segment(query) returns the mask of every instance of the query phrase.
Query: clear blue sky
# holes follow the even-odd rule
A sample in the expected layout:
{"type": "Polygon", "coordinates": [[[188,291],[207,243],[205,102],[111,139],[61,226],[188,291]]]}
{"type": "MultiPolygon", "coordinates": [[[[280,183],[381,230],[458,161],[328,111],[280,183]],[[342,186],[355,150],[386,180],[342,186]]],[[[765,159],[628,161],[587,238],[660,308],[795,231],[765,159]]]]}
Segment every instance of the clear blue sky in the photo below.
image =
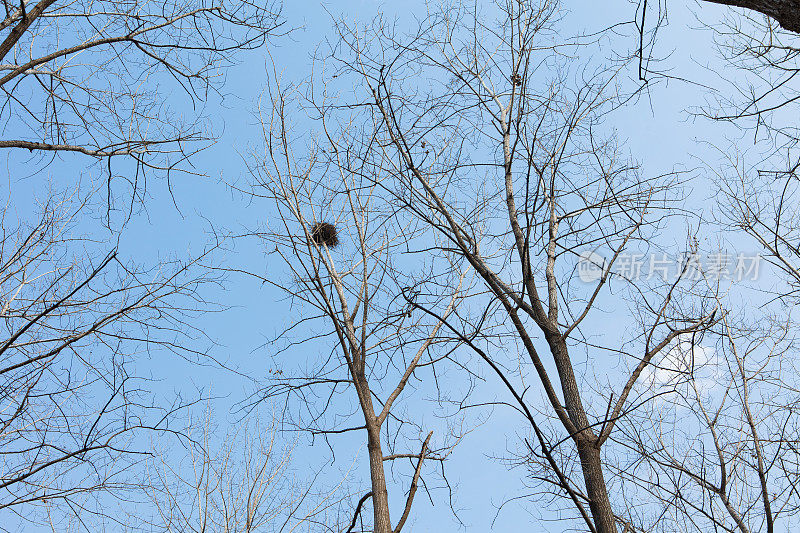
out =
{"type": "MultiPolygon", "coordinates": [[[[254,117],[258,96],[264,87],[268,56],[265,50],[246,54],[242,64],[229,71],[224,101],[210,101],[205,112],[212,117],[221,136],[218,143],[196,157],[195,164],[210,177],[205,179],[183,176],[174,181],[174,194],[181,212],[176,210],[162,182],[153,181],[146,211],[138,214],[126,232],[120,251],[129,257],[145,258],[199,251],[208,241],[209,219],[216,227],[234,229],[256,223],[270,214],[230,193],[218,179],[235,180],[246,172],[241,155],[260,144],[260,130],[254,117]]],[[[524,470],[508,470],[501,462],[489,457],[505,456],[507,449],[516,447],[518,434],[528,431],[510,411],[496,410],[488,421],[468,436],[456,449],[447,467],[460,517],[469,531],[505,531],[562,531],[562,524],[547,522],[556,517],[524,500],[508,503],[498,515],[497,508],[503,501],[526,494],[520,482],[524,470]]],[[[679,80],[655,84],[649,94],[617,115],[613,123],[631,154],[642,163],[645,175],[698,167],[698,157],[711,161],[717,156],[697,139],[718,139],[724,144],[722,127],[700,121],[693,123],[685,112],[688,103],[701,103],[707,90],[679,80]]],[[[292,313],[278,292],[251,280],[231,278],[225,290],[207,297],[231,308],[223,313],[202,317],[202,328],[219,343],[213,350],[215,357],[247,373],[261,374],[274,365],[266,339],[292,320],[292,313]]],[[[367,21],[379,12],[408,24],[413,13],[424,13],[423,1],[384,2],[349,0],[324,3],[304,0],[286,3],[283,10],[288,26],[298,28],[288,37],[277,39],[268,50],[286,80],[303,78],[308,74],[310,53],[322,39],[332,37],[331,15],[367,21]]],[[[669,68],[674,76],[713,84],[718,83],[701,65],[718,63],[708,31],[699,29],[690,7],[711,21],[726,8],[698,7],[692,2],[671,2],[670,23],[659,32],[657,55],[668,56],[661,68],[669,68]]],[[[140,367],[160,379],[165,397],[175,392],[190,398],[199,388],[225,397],[217,403],[219,415],[253,389],[249,381],[212,367],[191,366],[172,357],[158,353],[140,367]]],[[[572,2],[575,10],[584,10],[570,15],[569,22],[590,32],[632,17],[632,3],[572,2]]],[[[459,531],[459,527],[443,498],[433,506],[421,492],[416,500],[411,531],[459,531]]],[[[63,157],[47,170],[55,180],[64,182],[102,172],[96,167],[77,172],[84,159],[63,157]]],[[[293,457],[299,472],[320,467],[328,457],[320,447],[309,447],[302,440],[293,457]]],[[[321,483],[337,481],[340,469],[350,465],[357,443],[342,437],[340,462],[326,471],[321,483]]],[[[266,261],[262,250],[238,248],[227,262],[254,266],[266,261]]],[[[33,182],[18,181],[11,187],[15,198],[31,198],[33,182]]],[[[631,45],[632,28],[607,46],[631,45]]],[[[480,393],[486,397],[503,394],[491,380],[480,393]]],[[[366,456],[362,449],[358,473],[366,486],[366,456]]],[[[709,192],[700,186],[693,198],[702,204],[709,192]]],[[[221,430],[236,419],[220,417],[221,430]]]]}
{"type": "MultiPolygon", "coordinates": [[[[523,469],[510,470],[494,457],[503,457],[518,444],[517,437],[527,431],[511,411],[495,410],[488,422],[471,433],[457,449],[447,465],[448,477],[456,489],[454,503],[468,531],[505,531],[562,531],[563,524],[548,521],[558,517],[524,499],[509,503],[498,513],[499,504],[527,493],[520,481],[523,469]]],[[[698,163],[692,156],[707,156],[708,152],[698,152],[697,138],[719,136],[719,126],[690,122],[685,110],[688,102],[700,102],[704,90],[681,81],[655,84],[650,94],[615,117],[614,124],[632,155],[642,163],[645,173],[660,173],[697,167],[698,163]]],[[[379,12],[408,24],[412,14],[424,14],[423,1],[385,2],[357,0],[320,3],[309,1],[285,4],[285,14],[289,25],[299,27],[290,38],[277,41],[269,51],[286,81],[308,76],[310,53],[324,37],[332,36],[330,17],[342,15],[354,20],[367,21],[379,12]]],[[[212,330],[226,348],[222,351],[235,365],[259,373],[269,359],[269,347],[255,348],[276,330],[274,324],[291,320],[289,311],[276,292],[253,283],[230,284],[224,300],[239,307],[211,321],[212,330]]],[[[239,154],[259,142],[259,132],[253,114],[258,96],[264,85],[265,54],[251,54],[245,63],[231,73],[227,87],[232,96],[226,99],[225,132],[218,145],[200,158],[211,176],[220,174],[231,180],[244,171],[239,154]]],[[[696,20],[681,2],[670,4],[670,25],[661,30],[656,54],[670,56],[662,67],[670,67],[675,76],[708,82],[710,78],[698,64],[716,62],[708,31],[698,30],[696,20]]],[[[256,221],[267,213],[252,212],[236,198],[232,199],[212,180],[199,187],[193,179],[175,188],[180,203],[218,222],[256,221]]],[[[416,500],[411,531],[458,531],[459,529],[440,490],[434,507],[422,493],[416,500]]],[[[569,15],[576,27],[584,27],[588,33],[631,17],[631,3],[573,3],[586,11],[569,15]]],[[[150,227],[167,248],[181,246],[183,232],[196,235],[198,218],[192,214],[179,221],[169,205],[164,206],[164,216],[171,216],[182,231],[166,235],[156,227],[150,227]]],[[[192,382],[204,387],[203,379],[214,382],[214,391],[230,390],[235,399],[240,383],[211,370],[206,374],[192,370],[192,382]]],[[[327,481],[337,481],[338,469],[349,466],[357,440],[341,438],[337,468],[328,468],[327,481]]],[[[294,460],[319,465],[325,449],[297,447],[294,460]]],[[[481,395],[502,397],[502,392],[491,379],[481,395]]],[[[255,262],[262,260],[260,250],[238,250],[245,256],[255,262]]],[[[631,46],[631,27],[618,41],[607,44],[631,46]]],[[[366,458],[362,449],[359,472],[367,481],[366,458]]],[[[699,198],[708,194],[699,189],[699,198]]]]}

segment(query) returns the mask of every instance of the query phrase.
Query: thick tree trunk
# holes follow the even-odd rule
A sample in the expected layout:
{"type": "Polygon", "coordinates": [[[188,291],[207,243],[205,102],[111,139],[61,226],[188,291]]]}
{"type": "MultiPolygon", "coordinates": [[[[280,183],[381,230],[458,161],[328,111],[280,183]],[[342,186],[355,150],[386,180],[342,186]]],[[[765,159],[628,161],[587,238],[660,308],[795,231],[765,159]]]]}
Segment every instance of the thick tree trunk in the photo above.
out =
{"type": "Polygon", "coordinates": [[[392,528],[390,519],[388,498],[383,461],[383,455],[380,440],[380,428],[376,423],[368,424],[367,430],[368,438],[368,449],[372,490],[373,494],[372,499],[374,518],[374,533],[392,533],[392,528]]]}
{"type": "Polygon", "coordinates": [[[800,0],[703,0],[707,2],[750,9],[761,13],[774,19],[785,29],[796,33],[800,33],[800,0]]]}
{"type": "Polygon", "coordinates": [[[590,508],[595,526],[598,533],[617,533],[614,516],[607,490],[602,469],[602,463],[600,453],[600,449],[595,446],[594,440],[578,439],[577,444],[578,452],[581,462],[590,508]]]}
{"type": "Polygon", "coordinates": [[[388,496],[384,467],[383,454],[380,438],[381,427],[375,414],[370,389],[363,370],[363,363],[358,363],[354,372],[354,381],[364,417],[366,430],[371,482],[374,529],[373,533],[392,533],[392,527],[390,518],[388,496]]]}
{"type": "Polygon", "coordinates": [[[564,396],[565,406],[570,418],[580,432],[573,436],[581,463],[590,509],[597,533],[617,533],[614,516],[603,474],[601,456],[596,436],[590,427],[586,413],[581,400],[581,394],[576,380],[566,344],[559,334],[546,335],[557,368],[564,396]]]}

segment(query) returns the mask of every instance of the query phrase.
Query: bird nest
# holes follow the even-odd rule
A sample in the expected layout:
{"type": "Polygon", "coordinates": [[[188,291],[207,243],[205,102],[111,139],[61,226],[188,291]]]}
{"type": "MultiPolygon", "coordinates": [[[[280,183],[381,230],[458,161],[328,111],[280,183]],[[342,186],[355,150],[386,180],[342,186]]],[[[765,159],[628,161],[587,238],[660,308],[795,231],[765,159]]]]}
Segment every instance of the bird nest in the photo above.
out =
{"type": "Polygon", "coordinates": [[[318,222],[313,225],[311,231],[311,239],[318,245],[326,245],[329,247],[334,247],[338,245],[339,241],[336,227],[332,224],[325,222],[318,222]]]}

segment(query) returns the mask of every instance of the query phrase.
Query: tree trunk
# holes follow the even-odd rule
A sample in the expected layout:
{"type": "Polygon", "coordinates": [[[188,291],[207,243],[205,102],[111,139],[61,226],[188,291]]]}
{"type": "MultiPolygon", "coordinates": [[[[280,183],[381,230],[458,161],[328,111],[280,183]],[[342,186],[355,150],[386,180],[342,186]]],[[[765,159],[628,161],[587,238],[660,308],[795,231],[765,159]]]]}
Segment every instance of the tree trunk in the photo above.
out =
{"type": "Polygon", "coordinates": [[[589,504],[595,526],[598,533],[617,533],[614,516],[608,495],[602,469],[602,463],[600,455],[600,449],[596,447],[594,441],[581,438],[576,442],[583,472],[587,494],[590,499],[589,504]]]}
{"type": "Polygon", "coordinates": [[[374,533],[392,533],[392,528],[390,519],[388,499],[383,462],[383,455],[380,440],[380,428],[374,421],[373,415],[373,423],[367,422],[368,446],[372,490],[373,494],[372,499],[374,518],[374,533]]]}
{"type": "Polygon", "coordinates": [[[565,406],[569,415],[579,432],[573,439],[576,444],[584,477],[590,508],[597,533],[617,533],[614,516],[603,475],[600,449],[597,443],[597,439],[589,424],[585,409],[582,404],[580,391],[576,380],[566,344],[559,334],[546,334],[547,340],[557,368],[564,396],[565,406]]]}
{"type": "Polygon", "coordinates": [[[703,0],[707,2],[745,8],[759,12],[774,19],[785,29],[796,33],[800,33],[800,0],[703,0]]]}

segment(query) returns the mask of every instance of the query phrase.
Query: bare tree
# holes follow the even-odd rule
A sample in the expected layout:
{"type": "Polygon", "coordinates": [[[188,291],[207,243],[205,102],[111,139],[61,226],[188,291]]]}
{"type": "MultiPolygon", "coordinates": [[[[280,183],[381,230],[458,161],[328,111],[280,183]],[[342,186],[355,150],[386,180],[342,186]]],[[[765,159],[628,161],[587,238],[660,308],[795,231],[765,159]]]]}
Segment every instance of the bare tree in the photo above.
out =
{"type": "Polygon", "coordinates": [[[290,471],[292,448],[281,444],[278,429],[278,421],[274,416],[269,427],[253,417],[240,421],[235,428],[220,435],[214,429],[218,420],[208,404],[205,413],[198,417],[190,415],[179,439],[180,446],[166,447],[163,439],[156,440],[152,455],[144,469],[143,490],[150,497],[130,513],[130,530],[141,531],[188,532],[221,531],[233,533],[248,533],[272,531],[294,532],[300,528],[317,526],[329,531],[338,531],[335,526],[338,516],[330,516],[341,498],[336,488],[325,493],[312,493],[313,483],[303,488],[290,471]]]}
{"type": "Polygon", "coordinates": [[[103,162],[109,179],[116,178],[129,183],[135,198],[149,170],[169,174],[174,170],[196,172],[188,162],[191,155],[206,146],[211,134],[205,119],[197,112],[198,104],[221,87],[225,68],[236,62],[238,53],[260,47],[281,28],[278,7],[269,3],[176,0],[167,2],[94,0],[85,1],[23,0],[5,3],[5,18],[0,24],[0,86],[3,94],[1,147],[31,151],[28,164],[47,165],[57,153],[75,152],[103,162]],[[120,160],[119,175],[111,163],[120,160]],[[177,90],[181,96],[170,96],[177,90]]]}
{"type": "Polygon", "coordinates": [[[11,149],[10,174],[22,166],[37,178],[34,195],[41,202],[32,208],[22,194],[9,199],[3,210],[0,258],[0,311],[5,332],[0,348],[0,414],[0,509],[16,513],[21,521],[47,521],[54,530],[65,531],[76,523],[85,528],[92,514],[107,514],[101,498],[138,490],[134,466],[144,459],[146,432],[169,431],[168,420],[184,404],[161,405],[153,399],[141,363],[143,354],[170,351],[191,359],[201,355],[190,334],[199,333],[189,322],[198,312],[216,307],[201,298],[204,285],[218,280],[196,272],[205,255],[187,261],[169,260],[145,266],[117,251],[121,233],[97,234],[90,227],[97,198],[108,194],[106,207],[111,210],[114,189],[123,182],[129,184],[131,203],[141,198],[147,175],[154,172],[169,180],[173,171],[196,172],[189,158],[212,141],[210,125],[200,105],[222,87],[225,70],[239,60],[242,53],[262,46],[282,28],[278,5],[269,3],[196,1],[152,2],[23,0],[4,3],[6,13],[0,25],[0,86],[2,90],[0,148],[11,149]],[[58,157],[69,161],[87,156],[108,176],[104,187],[75,185],[70,194],[53,190],[40,173],[58,157]]]}
{"type": "MultiPolygon", "coordinates": [[[[663,513],[674,520],[673,529],[757,531],[793,530],[797,528],[796,468],[797,460],[797,389],[795,364],[797,324],[794,311],[799,283],[797,184],[798,155],[797,104],[798,47],[796,43],[800,10],[795,2],[714,2],[747,8],[726,13],[709,25],[720,53],[714,64],[706,105],[693,105],[693,114],[733,127],[740,135],[723,145],[719,135],[706,140],[718,150],[703,153],[716,198],[710,231],[731,250],[754,250],[764,259],[757,285],[738,283],[722,288],[718,303],[720,321],[716,326],[684,342],[650,376],[652,385],[664,393],[660,401],[641,413],[643,418],[621,430],[642,445],[617,471],[616,475],[660,480],[648,490],[663,503],[663,513]]],[[[700,10],[700,21],[710,20],[700,10]]],[[[647,2],[640,5],[646,15],[647,2]]]]}
{"type": "Polygon", "coordinates": [[[38,219],[21,218],[8,204],[3,211],[0,244],[0,292],[2,327],[0,378],[0,508],[26,522],[42,521],[63,532],[71,521],[88,521],[92,514],[104,515],[103,505],[94,505],[106,494],[122,495],[136,487],[128,469],[142,459],[141,437],[150,432],[171,431],[166,421],[181,405],[157,405],[148,392],[147,380],[130,373],[135,360],[152,348],[194,358],[187,320],[207,305],[197,299],[198,290],[212,279],[193,275],[194,263],[166,262],[154,271],[120,259],[115,245],[102,246],[81,234],[79,219],[89,213],[85,198],[75,191],[72,195],[50,193],[38,207],[38,219]]]}
{"type": "Polygon", "coordinates": [[[620,433],[627,441],[639,443],[613,473],[661,503],[648,509],[635,506],[633,497],[628,499],[630,512],[653,525],[648,531],[698,531],[721,530],[742,532],[792,530],[797,527],[798,499],[795,487],[797,483],[798,443],[796,362],[785,356],[797,350],[792,324],[776,316],[761,316],[755,311],[730,311],[730,301],[717,326],[697,336],[685,339],[653,367],[641,385],[659,393],[659,398],[621,425],[620,433]]]}
{"type": "MultiPolygon", "coordinates": [[[[780,152],[782,161],[772,160],[764,163],[763,170],[791,174],[798,169],[798,158],[795,153],[798,137],[797,129],[793,119],[798,111],[797,85],[796,80],[799,72],[797,34],[800,29],[800,3],[793,1],[731,1],[703,0],[700,5],[715,3],[743,7],[747,9],[724,11],[712,19],[703,9],[697,10],[696,16],[711,32],[715,45],[702,53],[703,60],[708,62],[710,79],[691,79],[706,88],[704,99],[690,104],[693,114],[731,124],[750,133],[756,142],[771,141],[775,150],[780,152]]],[[[638,52],[640,80],[647,81],[650,61],[654,61],[653,51],[659,45],[655,35],[666,20],[667,2],[639,1],[635,24],[639,35],[638,52]]],[[[685,75],[679,70],[678,79],[685,79],[685,75]]]]}
{"type": "MultiPolygon", "coordinates": [[[[710,173],[716,174],[713,186],[718,192],[713,226],[732,249],[753,250],[763,259],[757,283],[726,287],[718,305],[723,320],[684,354],[700,353],[700,357],[686,358],[682,370],[666,372],[681,394],[671,394],[660,407],[664,424],[648,436],[641,428],[656,429],[643,423],[636,430],[643,438],[642,452],[653,455],[646,468],[665,482],[664,501],[677,501],[686,526],[701,530],[717,527],[743,532],[792,530],[798,528],[797,468],[798,432],[796,346],[797,325],[795,309],[800,285],[796,164],[794,127],[782,114],[793,105],[791,77],[771,88],[761,84],[764,93],[750,92],[749,109],[723,118],[763,136],[749,151],[734,143],[719,151],[721,162],[715,167],[709,162],[710,173]],[[774,109],[765,103],[773,98],[774,109]]],[[[766,58],[777,51],[765,45],[763,70],[742,72],[742,79],[753,78],[769,85],[782,67],[768,64],[766,58]]],[[[756,56],[742,55],[742,64],[756,56]]],[[[731,33],[734,37],[748,39],[743,33],[731,33]]]]}
{"type": "MultiPolygon", "coordinates": [[[[589,72],[572,59],[587,41],[559,36],[557,2],[508,2],[485,8],[461,6],[434,11],[408,35],[401,35],[380,19],[364,29],[337,23],[338,37],[324,70],[356,88],[319,106],[323,130],[329,140],[355,128],[356,143],[334,149],[331,158],[357,159],[358,165],[335,164],[348,170],[331,185],[314,179],[310,190],[366,191],[372,203],[380,196],[410,220],[421,236],[402,241],[414,254],[449,266],[438,277],[452,280],[465,271],[477,282],[460,288],[455,312],[451,300],[428,301],[407,299],[413,311],[434,321],[438,330],[477,354],[508,392],[507,403],[520,413],[532,434],[522,453],[538,489],[561,496],[569,512],[591,532],[643,529],[627,512],[623,478],[606,476],[620,443],[618,426],[641,404],[653,399],[632,394],[647,368],[680,341],[717,323],[715,293],[695,280],[688,262],[680,263],[674,279],[642,280],[635,271],[619,274],[617,264],[656,245],[658,233],[672,217],[682,215],[677,176],[644,177],[620,149],[604,120],[624,98],[614,91],[615,71],[589,72]],[[576,262],[586,256],[596,276],[585,283],[576,262]],[[611,305],[613,325],[596,317],[611,305]],[[541,397],[533,397],[530,380],[536,380],[541,397]]],[[[352,268],[333,270],[328,248],[318,252],[310,232],[292,227],[285,233],[300,236],[293,249],[306,246],[310,265],[316,257],[338,291],[336,272],[353,272],[352,268]]],[[[319,215],[304,223],[322,202],[309,201],[291,211],[301,227],[312,227],[319,215]]],[[[287,137],[278,137],[272,145],[282,147],[278,160],[297,148],[287,137]]],[[[285,184],[277,198],[296,195],[303,180],[285,184]]],[[[317,269],[297,272],[297,279],[316,279],[317,269]]],[[[321,86],[314,94],[333,95],[336,91],[321,86]]],[[[381,246],[364,247],[365,259],[381,246]]],[[[297,177],[312,174],[304,168],[293,172],[297,177]]],[[[347,324],[336,327],[347,340],[347,324]]]]}
{"type": "Polygon", "coordinates": [[[707,105],[694,111],[699,115],[725,125],[732,125],[747,136],[746,144],[730,140],[726,146],[718,139],[708,139],[711,144],[718,147],[719,163],[709,162],[710,171],[716,175],[714,187],[718,190],[718,220],[726,232],[741,231],[750,236],[750,242],[775,266],[782,271],[784,283],[776,291],[788,302],[795,302],[800,275],[800,254],[798,248],[798,212],[796,199],[800,156],[797,149],[800,136],[794,117],[799,113],[797,77],[800,73],[799,52],[795,35],[774,27],[772,21],[741,15],[714,26],[725,71],[718,76],[725,81],[724,89],[715,92],[707,105]]]}
{"type": "Polygon", "coordinates": [[[302,367],[284,371],[283,364],[270,371],[272,380],[258,398],[282,397],[301,410],[296,420],[298,429],[326,439],[349,432],[360,432],[366,444],[371,488],[356,504],[347,531],[400,532],[408,522],[418,488],[429,461],[442,462],[462,433],[458,426],[435,439],[417,405],[423,390],[432,390],[436,401],[448,405],[456,400],[445,390],[438,390],[437,368],[446,362],[460,342],[440,333],[444,320],[457,308],[464,279],[443,261],[444,276],[427,270],[408,254],[410,244],[421,238],[413,220],[398,215],[394,201],[381,193],[386,184],[376,181],[380,169],[362,157],[371,153],[363,148],[376,133],[360,126],[329,132],[326,102],[305,101],[305,106],[297,106],[298,88],[283,89],[271,84],[268,103],[263,116],[266,150],[252,155],[254,180],[246,193],[254,199],[267,198],[276,207],[270,225],[252,234],[262,240],[275,262],[270,262],[268,274],[251,273],[284,291],[301,312],[296,322],[277,338],[288,343],[283,351],[287,356],[311,342],[321,342],[332,351],[320,357],[306,356],[302,367]],[[385,464],[410,461],[409,483],[399,517],[393,523],[389,512],[398,496],[390,495],[391,481],[385,464]],[[321,116],[319,135],[293,137],[294,125],[303,111],[310,116],[321,116]],[[441,308],[442,319],[413,310],[421,301],[441,308]],[[308,140],[311,153],[301,155],[293,146],[308,140]],[[365,522],[362,508],[370,500],[373,520],[365,522]],[[275,273],[277,268],[285,268],[291,282],[281,282],[275,273]]]}

